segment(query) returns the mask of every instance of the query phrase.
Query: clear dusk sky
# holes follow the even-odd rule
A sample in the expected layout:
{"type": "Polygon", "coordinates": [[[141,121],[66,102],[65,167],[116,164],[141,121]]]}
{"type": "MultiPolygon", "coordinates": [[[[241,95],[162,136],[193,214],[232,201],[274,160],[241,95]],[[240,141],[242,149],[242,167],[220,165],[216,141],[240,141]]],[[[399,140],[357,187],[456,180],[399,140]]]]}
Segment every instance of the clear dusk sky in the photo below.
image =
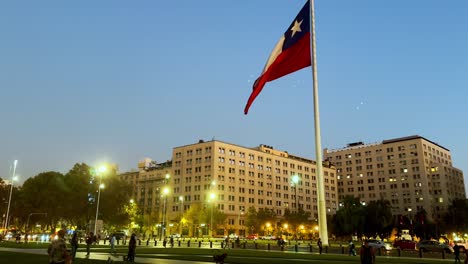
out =
{"type": "MultiPolygon", "coordinates": [[[[265,0],[93,1],[15,1],[0,2],[0,178],[10,178],[9,168],[15,158],[19,160],[17,172],[22,181],[43,171],[55,170],[66,173],[77,161],[95,165],[102,161],[117,163],[123,172],[137,167],[137,162],[147,156],[160,162],[171,159],[172,147],[194,143],[201,139],[216,139],[248,147],[264,144],[315,160],[311,70],[307,68],[266,85],[246,116],[243,110],[253,82],[261,71],[271,50],[304,4],[304,0],[265,0]]],[[[316,0],[318,68],[323,148],[340,148],[351,142],[361,141],[372,143],[387,139],[419,134],[451,150],[454,165],[468,174],[468,0],[401,0],[387,1],[365,0],[316,0]]]]}

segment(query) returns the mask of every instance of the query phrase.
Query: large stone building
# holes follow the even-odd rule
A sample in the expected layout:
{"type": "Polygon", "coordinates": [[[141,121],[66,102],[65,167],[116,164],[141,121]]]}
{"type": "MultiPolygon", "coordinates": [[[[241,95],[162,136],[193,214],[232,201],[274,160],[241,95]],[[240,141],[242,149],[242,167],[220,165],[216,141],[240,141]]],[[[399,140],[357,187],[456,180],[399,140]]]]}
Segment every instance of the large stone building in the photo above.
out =
{"type": "MultiPolygon", "coordinates": [[[[311,214],[311,221],[318,219],[317,200],[316,162],[312,160],[292,155],[285,151],[276,150],[269,146],[263,145],[253,148],[249,148],[215,140],[205,142],[201,140],[197,143],[173,148],[172,171],[168,184],[171,190],[168,194],[168,219],[177,219],[176,215],[186,211],[193,205],[208,207],[213,204],[227,216],[226,224],[218,228],[215,235],[226,235],[229,230],[234,230],[241,235],[249,234],[249,227],[245,226],[245,213],[251,207],[257,209],[273,209],[279,218],[284,215],[286,209],[293,211],[300,207],[311,214]],[[293,178],[297,179],[297,183],[293,182],[293,178]]],[[[324,177],[326,206],[328,214],[334,214],[336,210],[338,199],[335,169],[329,166],[324,166],[324,177]]]]}
{"type": "Polygon", "coordinates": [[[324,158],[336,166],[339,198],[343,199],[347,194],[357,197],[366,202],[382,199],[390,200],[392,207],[392,213],[404,215],[411,217],[417,212],[423,209],[428,213],[428,217],[434,220],[440,220],[453,199],[465,199],[464,179],[462,171],[453,167],[451,154],[448,149],[421,136],[410,136],[401,138],[392,139],[373,144],[365,144],[361,142],[353,143],[344,148],[335,150],[324,149],[324,158]]]}

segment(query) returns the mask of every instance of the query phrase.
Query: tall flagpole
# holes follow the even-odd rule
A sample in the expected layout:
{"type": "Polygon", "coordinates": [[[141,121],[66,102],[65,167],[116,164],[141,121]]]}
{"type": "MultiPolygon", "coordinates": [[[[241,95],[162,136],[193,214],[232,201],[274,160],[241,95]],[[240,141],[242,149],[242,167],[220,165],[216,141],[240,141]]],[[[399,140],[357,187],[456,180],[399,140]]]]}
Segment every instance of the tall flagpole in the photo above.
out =
{"type": "Polygon", "coordinates": [[[14,160],[13,171],[13,172],[10,184],[11,184],[9,196],[7,211],[6,215],[5,224],[5,232],[7,232],[8,231],[9,217],[10,208],[12,195],[13,189],[13,184],[15,179],[16,169],[18,161],[19,160],[14,160]]]}
{"type": "Polygon", "coordinates": [[[317,176],[317,185],[318,207],[318,216],[319,234],[323,245],[328,247],[328,237],[327,224],[326,209],[325,198],[324,181],[322,159],[320,124],[319,108],[318,89],[318,79],[317,72],[316,51],[315,26],[314,9],[314,0],[310,0],[310,18],[311,32],[310,36],[311,48],[311,60],[313,83],[314,116],[316,156],[317,176]]]}

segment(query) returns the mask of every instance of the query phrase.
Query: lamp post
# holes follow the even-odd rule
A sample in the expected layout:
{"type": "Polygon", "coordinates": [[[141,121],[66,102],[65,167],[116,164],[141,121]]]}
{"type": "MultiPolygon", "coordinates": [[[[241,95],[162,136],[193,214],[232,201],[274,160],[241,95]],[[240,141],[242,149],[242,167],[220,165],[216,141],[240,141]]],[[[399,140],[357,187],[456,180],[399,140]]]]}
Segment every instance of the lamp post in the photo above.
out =
{"type": "Polygon", "coordinates": [[[182,223],[183,223],[182,221],[184,209],[183,208],[184,197],[183,196],[179,196],[179,201],[181,205],[179,206],[181,207],[180,211],[179,232],[180,236],[182,236],[182,223]]]}
{"type": "Polygon", "coordinates": [[[296,212],[297,212],[299,207],[297,197],[297,185],[299,181],[299,177],[298,175],[294,175],[292,178],[292,182],[294,187],[295,193],[295,204],[296,212]]]}
{"type": "Polygon", "coordinates": [[[268,222],[266,224],[266,233],[268,233],[264,235],[270,235],[270,230],[271,224],[272,223],[268,222]]]}
{"type": "MultiPolygon", "coordinates": [[[[166,212],[167,194],[169,193],[169,189],[170,188],[166,187],[163,189],[163,193],[162,195],[164,199],[163,204],[163,213],[162,226],[162,230],[161,234],[164,238],[166,235],[165,229],[166,217],[166,212]]],[[[168,179],[167,176],[166,174],[166,179],[168,179]]]]}
{"type": "Polygon", "coordinates": [[[211,203],[211,211],[210,215],[211,213],[210,220],[210,237],[212,237],[213,227],[213,210],[215,198],[216,197],[215,193],[210,193],[210,200],[209,198],[208,202],[211,203]]]}
{"type": "Polygon", "coordinates": [[[13,171],[11,184],[9,198],[7,210],[5,221],[5,232],[7,232],[8,225],[9,219],[9,214],[11,202],[12,195],[13,189],[13,182],[17,179],[15,173],[16,175],[16,169],[18,161],[19,160],[14,160],[13,167],[13,171]]]}
{"type": "Polygon", "coordinates": [[[100,196],[101,188],[104,188],[104,184],[102,184],[102,177],[103,175],[107,170],[106,166],[100,166],[98,169],[99,183],[98,192],[98,196],[96,210],[95,222],[94,229],[94,235],[98,236],[97,235],[97,226],[98,214],[99,210],[100,196]]]}
{"type": "Polygon", "coordinates": [[[243,216],[243,212],[244,213],[242,209],[240,209],[238,216],[238,228],[239,226],[238,231],[238,236],[242,235],[240,234],[241,232],[240,233],[241,229],[241,225],[240,218],[242,214],[243,216]]]}

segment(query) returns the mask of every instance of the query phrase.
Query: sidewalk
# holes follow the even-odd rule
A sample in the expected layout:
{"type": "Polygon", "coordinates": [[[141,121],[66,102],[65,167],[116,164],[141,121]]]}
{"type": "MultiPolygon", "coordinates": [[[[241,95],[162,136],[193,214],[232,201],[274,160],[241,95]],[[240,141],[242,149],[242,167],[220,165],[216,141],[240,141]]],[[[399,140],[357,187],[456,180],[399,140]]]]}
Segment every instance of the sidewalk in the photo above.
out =
{"type": "MultiPolygon", "coordinates": [[[[214,263],[212,262],[191,261],[181,260],[166,259],[143,257],[138,257],[138,254],[135,258],[135,263],[144,263],[155,264],[153,263],[162,264],[201,264],[214,263]]],[[[122,262],[123,260],[122,255],[112,255],[108,253],[91,252],[90,256],[86,256],[86,252],[77,252],[76,258],[81,259],[107,260],[108,260],[110,256],[112,260],[117,262],[118,261],[122,262]]],[[[1,248],[0,246],[0,251],[13,252],[34,254],[41,255],[47,255],[47,249],[31,249],[9,248],[1,248]]]]}

